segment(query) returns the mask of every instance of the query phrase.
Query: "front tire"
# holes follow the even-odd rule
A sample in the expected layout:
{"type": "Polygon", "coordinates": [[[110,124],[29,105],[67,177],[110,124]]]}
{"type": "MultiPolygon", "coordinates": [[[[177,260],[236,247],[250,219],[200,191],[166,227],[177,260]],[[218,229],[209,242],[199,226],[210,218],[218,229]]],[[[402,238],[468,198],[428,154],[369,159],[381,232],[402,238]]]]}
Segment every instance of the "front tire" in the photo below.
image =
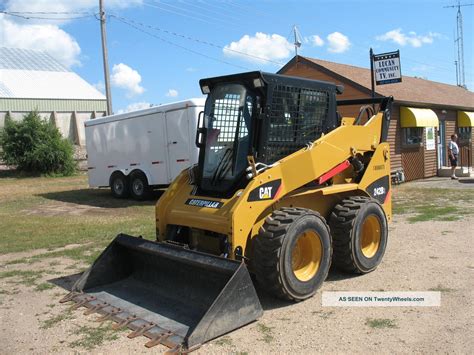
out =
{"type": "Polygon", "coordinates": [[[340,204],[336,205],[330,217],[329,222],[332,234],[334,251],[333,258],[334,265],[341,270],[349,273],[364,274],[373,271],[381,262],[384,255],[388,239],[388,226],[386,217],[383,209],[377,201],[366,197],[358,196],[354,196],[343,200],[340,204]]]}
{"type": "Polygon", "coordinates": [[[266,220],[255,239],[253,259],[257,280],[262,287],[269,293],[284,300],[299,301],[306,299],[314,295],[323,282],[327,277],[331,262],[332,246],[329,228],[324,219],[316,212],[308,209],[298,208],[283,208],[275,211],[266,220]]]}

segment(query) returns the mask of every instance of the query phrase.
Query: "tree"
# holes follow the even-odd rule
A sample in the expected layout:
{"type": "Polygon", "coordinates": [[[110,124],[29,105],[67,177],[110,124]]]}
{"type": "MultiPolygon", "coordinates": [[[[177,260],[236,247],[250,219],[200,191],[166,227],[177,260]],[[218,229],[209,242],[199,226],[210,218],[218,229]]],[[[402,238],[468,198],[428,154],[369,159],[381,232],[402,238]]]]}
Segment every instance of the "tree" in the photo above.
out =
{"type": "Polygon", "coordinates": [[[70,142],[62,137],[58,129],[51,123],[41,118],[37,111],[33,111],[25,115],[23,121],[17,122],[10,119],[5,121],[5,127],[0,133],[0,144],[3,150],[0,154],[0,157],[7,165],[16,166],[18,170],[34,173],[50,174],[71,175],[76,171],[76,164],[73,157],[73,148],[70,142]]]}

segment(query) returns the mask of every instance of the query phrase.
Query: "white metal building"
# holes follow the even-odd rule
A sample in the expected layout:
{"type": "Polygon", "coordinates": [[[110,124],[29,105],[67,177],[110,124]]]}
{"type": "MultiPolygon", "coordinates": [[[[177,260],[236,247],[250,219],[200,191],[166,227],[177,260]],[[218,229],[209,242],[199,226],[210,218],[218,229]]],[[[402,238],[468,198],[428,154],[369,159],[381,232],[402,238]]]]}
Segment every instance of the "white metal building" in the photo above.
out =
{"type": "Polygon", "coordinates": [[[41,51],[23,49],[0,47],[0,128],[4,127],[4,120],[7,112],[13,120],[19,120],[27,113],[35,109],[44,117],[53,121],[63,135],[71,140],[73,144],[85,146],[84,121],[93,118],[104,116],[106,111],[106,97],[75,73],[65,67],[45,52],[41,51]]]}

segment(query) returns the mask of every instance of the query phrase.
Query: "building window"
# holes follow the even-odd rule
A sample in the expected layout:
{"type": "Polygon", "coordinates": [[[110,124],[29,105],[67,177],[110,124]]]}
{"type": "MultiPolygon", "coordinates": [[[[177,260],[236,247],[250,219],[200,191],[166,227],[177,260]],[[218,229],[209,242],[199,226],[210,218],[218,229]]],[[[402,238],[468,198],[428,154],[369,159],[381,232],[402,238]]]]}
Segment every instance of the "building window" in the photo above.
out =
{"type": "Polygon", "coordinates": [[[421,146],[423,142],[423,127],[410,127],[406,128],[403,128],[402,140],[402,144],[405,146],[421,146]]]}
{"type": "Polygon", "coordinates": [[[472,134],[472,128],[470,127],[458,127],[458,131],[457,134],[459,139],[459,143],[462,144],[467,144],[471,140],[472,134]]]}

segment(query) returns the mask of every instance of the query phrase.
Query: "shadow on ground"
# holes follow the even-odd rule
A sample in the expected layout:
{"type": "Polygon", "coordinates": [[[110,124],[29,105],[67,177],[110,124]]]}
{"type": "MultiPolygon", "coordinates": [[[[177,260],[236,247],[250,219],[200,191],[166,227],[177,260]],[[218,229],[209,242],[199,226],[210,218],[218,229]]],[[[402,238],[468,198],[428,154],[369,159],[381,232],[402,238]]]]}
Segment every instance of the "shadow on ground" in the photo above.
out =
{"type": "Polygon", "coordinates": [[[459,183],[467,184],[471,184],[474,183],[474,179],[461,179],[460,178],[459,183]]]}
{"type": "Polygon", "coordinates": [[[40,174],[36,174],[18,171],[14,169],[8,169],[2,168],[0,165],[0,178],[10,178],[21,179],[38,177],[42,176],[40,174]]]}
{"type": "Polygon", "coordinates": [[[71,291],[72,287],[82,274],[82,272],[70,275],[52,279],[48,280],[48,282],[64,289],[68,291],[71,291]]]}
{"type": "Polygon", "coordinates": [[[71,203],[91,206],[103,208],[124,208],[132,206],[155,205],[157,200],[162,196],[163,190],[155,190],[147,201],[138,201],[130,199],[118,199],[111,196],[110,190],[102,189],[77,189],[66,191],[45,193],[36,195],[48,199],[67,203],[71,203]]]}

